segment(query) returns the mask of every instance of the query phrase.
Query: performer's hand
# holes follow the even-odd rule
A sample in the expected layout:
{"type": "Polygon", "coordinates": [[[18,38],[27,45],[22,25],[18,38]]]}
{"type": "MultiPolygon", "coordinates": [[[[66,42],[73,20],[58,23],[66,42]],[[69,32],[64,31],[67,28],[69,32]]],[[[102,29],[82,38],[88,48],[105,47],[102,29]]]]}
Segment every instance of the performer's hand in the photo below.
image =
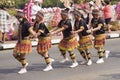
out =
{"type": "Polygon", "coordinates": [[[30,40],[31,39],[34,37],[31,33],[29,36],[30,40]]]}
{"type": "Polygon", "coordinates": [[[55,33],[54,32],[50,32],[49,35],[50,36],[54,35],[55,33]]]}
{"type": "Polygon", "coordinates": [[[71,31],[71,34],[76,34],[76,32],[75,31],[71,31]]]}
{"type": "Polygon", "coordinates": [[[90,29],[86,31],[88,33],[92,33],[92,30],[90,29]]]}
{"type": "Polygon", "coordinates": [[[35,38],[39,37],[38,36],[37,33],[34,33],[33,36],[35,38]]]}
{"type": "Polygon", "coordinates": [[[51,31],[49,34],[48,32],[48,36],[52,36],[51,31]]]}

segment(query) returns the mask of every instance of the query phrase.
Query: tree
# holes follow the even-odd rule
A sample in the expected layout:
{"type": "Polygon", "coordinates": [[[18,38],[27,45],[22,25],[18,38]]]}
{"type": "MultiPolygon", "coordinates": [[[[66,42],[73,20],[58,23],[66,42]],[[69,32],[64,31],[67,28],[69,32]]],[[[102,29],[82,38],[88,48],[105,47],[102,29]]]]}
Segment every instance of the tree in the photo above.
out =
{"type": "Polygon", "coordinates": [[[27,0],[14,0],[15,2],[15,7],[18,8],[22,8],[23,10],[25,3],[27,3],[27,0]]]}
{"type": "Polygon", "coordinates": [[[42,5],[44,6],[42,7],[52,7],[59,6],[61,4],[60,0],[44,0],[42,5]]]}
{"type": "MultiPolygon", "coordinates": [[[[0,0],[0,3],[4,5],[6,7],[13,7],[14,6],[16,8],[23,8],[25,4],[25,2],[26,4],[28,0],[0,0]],[[9,2],[10,2],[10,3],[9,4],[9,2]]],[[[63,7],[63,4],[59,1],[61,0],[43,0],[43,5],[42,3],[43,7],[55,7],[56,6],[63,7]]],[[[82,1],[92,1],[90,0],[73,0],[73,2],[78,4],[82,1]]],[[[119,1],[117,0],[111,0],[112,5],[113,4],[115,4],[119,1]]],[[[64,1],[65,1],[66,0],[64,0],[64,1]]]]}

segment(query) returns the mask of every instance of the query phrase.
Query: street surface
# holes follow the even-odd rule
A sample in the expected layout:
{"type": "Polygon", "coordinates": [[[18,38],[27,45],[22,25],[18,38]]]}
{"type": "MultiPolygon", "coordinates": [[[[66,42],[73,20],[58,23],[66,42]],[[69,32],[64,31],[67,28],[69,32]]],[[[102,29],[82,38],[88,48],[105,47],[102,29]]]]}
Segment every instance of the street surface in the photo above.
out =
{"type": "MultiPolygon", "coordinates": [[[[4,50],[0,51],[0,80],[120,80],[120,38],[115,38],[117,39],[107,39],[105,49],[106,49],[111,51],[110,55],[108,59],[105,59],[105,63],[101,64],[96,64],[95,62],[97,61],[98,57],[96,50],[94,48],[90,50],[92,53],[92,59],[93,63],[91,66],[81,65],[80,65],[75,68],[69,68],[69,67],[71,64],[71,60],[65,63],[59,63],[60,60],[62,60],[62,56],[61,56],[59,51],[57,47],[57,45],[53,45],[49,52],[50,56],[55,59],[55,62],[53,62],[53,70],[48,72],[43,72],[42,69],[44,69],[46,66],[44,60],[41,56],[37,54],[36,49],[36,47],[33,47],[33,51],[32,54],[27,55],[27,60],[29,64],[27,68],[28,72],[24,74],[17,74],[17,73],[20,69],[21,68],[21,64],[14,59],[12,55],[12,49],[10,50],[4,50]]],[[[83,60],[81,56],[80,56],[78,51],[76,49],[75,52],[77,55],[77,60],[79,64],[82,60],[83,60]]],[[[67,55],[68,57],[70,56],[68,55],[67,55]]]]}

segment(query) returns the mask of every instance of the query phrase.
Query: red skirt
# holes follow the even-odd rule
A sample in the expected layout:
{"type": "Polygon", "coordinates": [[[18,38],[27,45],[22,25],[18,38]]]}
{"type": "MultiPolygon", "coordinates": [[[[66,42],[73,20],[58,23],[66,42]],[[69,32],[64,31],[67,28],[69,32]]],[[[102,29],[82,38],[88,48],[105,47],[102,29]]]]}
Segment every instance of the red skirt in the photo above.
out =
{"type": "Polygon", "coordinates": [[[79,42],[79,46],[78,49],[81,50],[89,50],[87,49],[92,48],[93,44],[92,46],[92,36],[90,35],[86,36],[82,36],[82,37],[79,42]]]}
{"type": "Polygon", "coordinates": [[[94,44],[95,49],[96,48],[100,48],[104,46],[105,45],[105,41],[106,37],[105,34],[101,34],[99,35],[95,35],[94,44]]]}
{"type": "Polygon", "coordinates": [[[71,38],[66,38],[68,39],[63,38],[60,42],[58,46],[60,50],[71,51],[72,51],[79,46],[79,44],[76,38],[77,37],[73,37],[71,38]]]}
{"type": "Polygon", "coordinates": [[[15,52],[17,53],[26,54],[31,53],[32,49],[31,41],[29,39],[27,40],[22,40],[21,43],[17,43],[14,49],[15,52]]]}
{"type": "Polygon", "coordinates": [[[51,47],[52,43],[51,42],[51,38],[49,37],[40,37],[38,42],[37,49],[38,53],[40,53],[47,52],[51,47]]]}

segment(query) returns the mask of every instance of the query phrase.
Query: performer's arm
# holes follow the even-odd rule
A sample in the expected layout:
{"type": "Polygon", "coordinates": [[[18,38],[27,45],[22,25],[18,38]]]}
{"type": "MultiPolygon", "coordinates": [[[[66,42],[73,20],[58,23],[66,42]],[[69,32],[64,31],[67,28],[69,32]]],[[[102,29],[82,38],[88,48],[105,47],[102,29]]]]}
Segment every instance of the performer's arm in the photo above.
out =
{"type": "Polygon", "coordinates": [[[37,35],[41,35],[39,34],[44,33],[44,31],[40,29],[39,29],[37,33],[37,35]]]}
{"type": "Polygon", "coordinates": [[[87,33],[91,33],[101,29],[101,28],[103,24],[99,23],[101,24],[98,24],[98,27],[89,29],[88,31],[87,29],[87,33]]]}
{"type": "Polygon", "coordinates": [[[33,30],[33,27],[31,27],[30,26],[29,31],[33,36],[37,37],[37,33],[33,30]]]}
{"type": "Polygon", "coordinates": [[[56,28],[58,29],[50,33],[52,35],[56,33],[58,33],[64,30],[66,28],[63,27],[61,28],[56,28]]]}
{"type": "Polygon", "coordinates": [[[58,29],[60,27],[54,27],[54,28],[49,31],[52,32],[58,29]]]}
{"type": "Polygon", "coordinates": [[[91,20],[88,26],[87,25],[88,29],[88,30],[93,28],[93,23],[92,25],[91,20]]]}
{"type": "Polygon", "coordinates": [[[50,33],[52,35],[56,33],[58,33],[66,29],[67,28],[69,27],[66,25],[61,26],[63,27],[58,27],[56,31],[55,29],[54,31],[50,33]]]}
{"type": "Polygon", "coordinates": [[[75,34],[81,32],[85,29],[83,28],[85,27],[81,26],[80,29],[73,31],[70,33],[75,34]]]}
{"type": "Polygon", "coordinates": [[[101,29],[101,28],[103,24],[98,24],[98,27],[91,29],[92,32],[93,30],[93,32],[101,29]]]}

